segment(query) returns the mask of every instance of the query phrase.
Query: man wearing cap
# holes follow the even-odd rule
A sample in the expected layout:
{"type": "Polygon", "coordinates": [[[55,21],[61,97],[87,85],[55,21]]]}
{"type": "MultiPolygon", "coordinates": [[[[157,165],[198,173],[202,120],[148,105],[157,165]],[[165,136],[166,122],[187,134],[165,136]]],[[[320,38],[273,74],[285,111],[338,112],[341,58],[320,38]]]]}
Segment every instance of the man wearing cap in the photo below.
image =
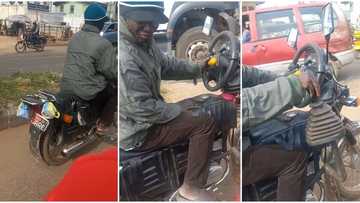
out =
{"type": "Polygon", "coordinates": [[[153,34],[160,23],[164,23],[169,20],[163,13],[162,2],[140,2],[124,3],[120,2],[120,41],[119,46],[120,52],[120,147],[124,150],[142,151],[154,149],[189,140],[188,163],[183,185],[179,189],[179,195],[188,200],[216,200],[213,196],[202,188],[206,184],[208,173],[209,154],[217,128],[214,121],[211,117],[194,115],[185,107],[184,102],[178,103],[166,103],[160,93],[160,83],[162,79],[190,79],[200,75],[200,66],[192,64],[184,60],[179,60],[163,54],[153,41],[153,34]]]}
{"type": "Polygon", "coordinates": [[[115,133],[115,129],[111,125],[117,104],[117,90],[114,88],[117,83],[117,63],[115,50],[110,42],[99,35],[104,24],[108,19],[105,8],[95,3],[88,6],[84,13],[85,23],[81,30],[75,34],[69,43],[67,53],[63,76],[60,86],[62,93],[67,93],[71,95],[75,95],[81,99],[87,101],[92,104],[102,107],[102,111],[99,119],[97,123],[97,133],[101,135],[115,133]]]}

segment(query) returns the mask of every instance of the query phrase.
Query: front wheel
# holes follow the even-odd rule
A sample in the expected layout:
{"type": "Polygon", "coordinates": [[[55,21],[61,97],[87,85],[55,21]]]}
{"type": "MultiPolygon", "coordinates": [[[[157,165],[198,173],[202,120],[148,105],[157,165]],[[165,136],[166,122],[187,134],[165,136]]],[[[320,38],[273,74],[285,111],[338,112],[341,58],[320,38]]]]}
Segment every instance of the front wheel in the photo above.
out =
{"type": "MultiPolygon", "coordinates": [[[[350,200],[360,199],[360,186],[359,182],[360,178],[360,139],[356,132],[351,136],[356,139],[356,144],[352,145],[348,139],[344,138],[339,141],[339,149],[345,168],[347,176],[346,180],[342,182],[337,180],[337,185],[341,194],[345,199],[350,200]]],[[[347,127],[347,131],[352,129],[347,127]]]]}
{"type": "Polygon", "coordinates": [[[24,40],[20,41],[18,41],[15,46],[15,49],[17,53],[23,53],[26,49],[26,44],[24,40]]]}

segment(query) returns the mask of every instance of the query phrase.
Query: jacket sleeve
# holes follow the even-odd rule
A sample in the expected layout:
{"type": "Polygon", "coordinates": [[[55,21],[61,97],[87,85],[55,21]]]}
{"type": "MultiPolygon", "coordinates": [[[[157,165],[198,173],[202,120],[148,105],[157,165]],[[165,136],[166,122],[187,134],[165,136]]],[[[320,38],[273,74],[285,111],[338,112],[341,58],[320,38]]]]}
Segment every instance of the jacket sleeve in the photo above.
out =
{"type": "Polygon", "coordinates": [[[274,80],[279,76],[273,72],[261,70],[253,67],[246,66],[242,66],[242,87],[252,87],[256,85],[266,83],[274,80]]]}
{"type": "Polygon", "coordinates": [[[154,98],[151,92],[151,81],[148,80],[135,62],[127,60],[126,62],[120,62],[120,114],[132,119],[138,122],[159,123],[165,123],[173,119],[180,114],[182,108],[178,105],[173,103],[167,103],[161,100],[154,98]]]}
{"type": "Polygon", "coordinates": [[[293,106],[302,107],[306,106],[310,101],[310,97],[307,91],[303,89],[298,78],[294,76],[287,77],[280,77],[273,81],[265,84],[261,84],[250,88],[243,88],[242,93],[242,124],[244,131],[251,127],[253,127],[293,107],[293,106]]]}
{"type": "Polygon", "coordinates": [[[117,56],[113,46],[109,43],[107,44],[109,45],[104,47],[106,48],[102,49],[102,53],[100,57],[99,64],[98,64],[100,68],[101,73],[104,75],[107,80],[116,82],[117,84],[118,73],[117,56]]]}
{"type": "Polygon", "coordinates": [[[158,53],[160,57],[160,61],[162,69],[161,75],[162,79],[167,80],[183,80],[197,78],[200,76],[200,66],[196,64],[193,64],[186,60],[180,59],[164,54],[160,51],[156,52],[158,53]]]}

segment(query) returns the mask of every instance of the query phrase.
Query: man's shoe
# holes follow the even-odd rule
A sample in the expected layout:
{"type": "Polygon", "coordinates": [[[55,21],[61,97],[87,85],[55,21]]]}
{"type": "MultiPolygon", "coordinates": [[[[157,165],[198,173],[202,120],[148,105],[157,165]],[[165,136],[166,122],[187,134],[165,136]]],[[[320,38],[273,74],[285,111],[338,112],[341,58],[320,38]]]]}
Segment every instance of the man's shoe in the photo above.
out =
{"type": "Polygon", "coordinates": [[[103,124],[99,119],[96,124],[97,128],[96,126],[96,133],[101,136],[114,136],[117,132],[116,126],[112,125],[107,126],[103,124]]]}
{"type": "Polygon", "coordinates": [[[177,201],[218,201],[214,195],[215,194],[209,193],[211,192],[206,191],[203,189],[201,189],[198,193],[194,195],[194,194],[190,197],[188,197],[182,194],[178,191],[176,198],[177,201]]]}

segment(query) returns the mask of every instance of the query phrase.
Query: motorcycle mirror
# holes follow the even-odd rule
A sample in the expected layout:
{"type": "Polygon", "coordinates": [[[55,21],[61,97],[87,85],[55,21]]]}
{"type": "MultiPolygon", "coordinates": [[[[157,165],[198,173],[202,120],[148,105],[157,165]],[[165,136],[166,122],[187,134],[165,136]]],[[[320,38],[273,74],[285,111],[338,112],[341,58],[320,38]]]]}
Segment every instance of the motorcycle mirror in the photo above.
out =
{"type": "Polygon", "coordinates": [[[213,24],[214,19],[212,18],[214,17],[209,16],[208,15],[205,19],[204,25],[202,31],[205,35],[210,36],[213,24]]]}
{"type": "Polygon", "coordinates": [[[296,49],[297,45],[298,36],[299,34],[297,29],[295,28],[291,28],[291,29],[288,36],[287,41],[287,42],[289,46],[290,47],[296,49]]]}
{"type": "Polygon", "coordinates": [[[327,41],[328,40],[330,39],[330,35],[334,32],[335,28],[334,21],[334,11],[331,3],[329,3],[325,5],[322,10],[322,31],[327,41]]]}

